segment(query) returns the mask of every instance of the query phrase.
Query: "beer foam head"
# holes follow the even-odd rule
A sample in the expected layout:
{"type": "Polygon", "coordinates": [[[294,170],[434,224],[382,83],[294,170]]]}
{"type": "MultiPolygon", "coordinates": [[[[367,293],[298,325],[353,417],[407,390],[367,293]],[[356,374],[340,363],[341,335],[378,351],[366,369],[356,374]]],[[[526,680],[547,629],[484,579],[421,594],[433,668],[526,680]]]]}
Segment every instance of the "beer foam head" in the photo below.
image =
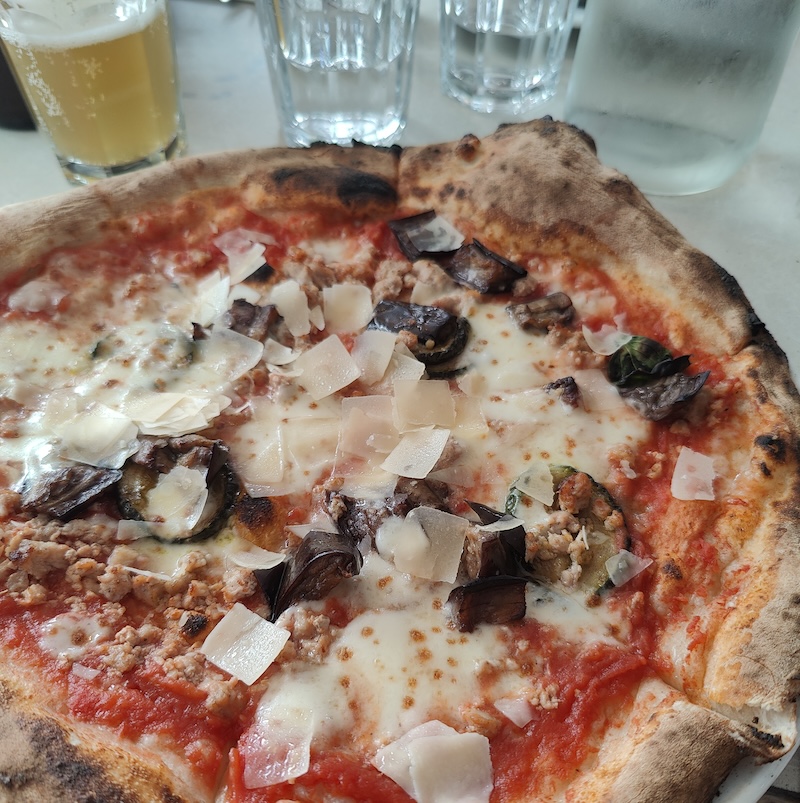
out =
{"type": "Polygon", "coordinates": [[[20,0],[14,8],[0,11],[0,34],[8,41],[19,47],[43,47],[65,49],[85,46],[130,35],[147,27],[158,15],[166,12],[165,0],[108,0],[104,2],[93,0],[20,0]]]}

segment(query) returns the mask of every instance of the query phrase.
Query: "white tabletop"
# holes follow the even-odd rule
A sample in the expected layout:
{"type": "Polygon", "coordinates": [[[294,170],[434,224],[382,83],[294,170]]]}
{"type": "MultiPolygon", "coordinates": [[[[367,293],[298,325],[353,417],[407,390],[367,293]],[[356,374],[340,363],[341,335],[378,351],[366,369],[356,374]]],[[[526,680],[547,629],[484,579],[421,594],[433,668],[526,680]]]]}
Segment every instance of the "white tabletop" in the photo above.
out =
{"type": "MultiPolygon", "coordinates": [[[[795,45],[756,152],[744,169],[722,189],[690,197],[654,197],[650,200],[692,243],[713,257],[739,281],[757,312],[787,353],[798,376],[800,371],[800,96],[800,39],[795,45]]],[[[248,3],[221,3],[216,0],[171,0],[189,149],[194,154],[253,146],[266,147],[283,144],[267,73],[267,68],[253,6],[248,3]]],[[[417,36],[409,122],[400,144],[413,145],[456,139],[467,133],[483,136],[514,117],[474,113],[439,93],[439,54],[436,0],[423,0],[417,36]]],[[[36,132],[0,131],[0,206],[65,191],[68,186],[44,137],[36,132]]],[[[560,117],[569,61],[562,76],[562,91],[533,114],[560,117]]],[[[795,788],[797,771],[792,765],[782,777],[792,776],[787,786],[795,788]]]]}

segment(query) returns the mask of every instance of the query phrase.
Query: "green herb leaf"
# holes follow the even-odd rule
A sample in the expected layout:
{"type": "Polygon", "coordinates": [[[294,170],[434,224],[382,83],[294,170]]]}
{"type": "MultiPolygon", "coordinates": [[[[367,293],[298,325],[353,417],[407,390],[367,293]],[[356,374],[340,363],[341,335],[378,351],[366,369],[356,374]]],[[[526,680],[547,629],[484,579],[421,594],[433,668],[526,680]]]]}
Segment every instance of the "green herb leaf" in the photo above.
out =
{"type": "Polygon", "coordinates": [[[641,336],[636,336],[612,354],[608,366],[608,377],[613,384],[623,388],[640,386],[659,378],[679,373],[689,367],[690,359],[687,355],[673,358],[669,350],[655,340],[641,336]]]}

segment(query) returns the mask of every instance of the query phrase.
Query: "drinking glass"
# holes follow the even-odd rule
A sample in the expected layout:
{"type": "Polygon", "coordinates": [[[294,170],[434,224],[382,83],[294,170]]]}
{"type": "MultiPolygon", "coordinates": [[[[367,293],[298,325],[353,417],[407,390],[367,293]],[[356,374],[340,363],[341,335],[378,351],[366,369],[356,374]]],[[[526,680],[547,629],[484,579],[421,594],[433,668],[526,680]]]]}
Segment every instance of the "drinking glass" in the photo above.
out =
{"type": "Polygon", "coordinates": [[[175,60],[165,0],[0,0],[0,40],[36,119],[39,130],[49,137],[64,173],[72,183],[83,184],[164,161],[183,152],[185,145],[179,102],[175,60]]]}
{"type": "Polygon", "coordinates": [[[577,0],[441,0],[440,14],[441,62],[441,83],[443,92],[477,111],[523,113],[554,95],[570,37],[577,0]]]}
{"type": "Polygon", "coordinates": [[[594,137],[601,160],[627,174],[646,193],[675,195],[696,193],[718,187],[734,175],[752,153],[759,138],[800,23],[800,0],[588,0],[565,99],[565,118],[594,137]]]}
{"type": "Polygon", "coordinates": [[[409,96],[414,36],[419,0],[256,0],[273,87],[286,138],[291,145],[309,145],[317,141],[347,145],[355,141],[376,145],[387,145],[396,141],[405,127],[409,96]]]}

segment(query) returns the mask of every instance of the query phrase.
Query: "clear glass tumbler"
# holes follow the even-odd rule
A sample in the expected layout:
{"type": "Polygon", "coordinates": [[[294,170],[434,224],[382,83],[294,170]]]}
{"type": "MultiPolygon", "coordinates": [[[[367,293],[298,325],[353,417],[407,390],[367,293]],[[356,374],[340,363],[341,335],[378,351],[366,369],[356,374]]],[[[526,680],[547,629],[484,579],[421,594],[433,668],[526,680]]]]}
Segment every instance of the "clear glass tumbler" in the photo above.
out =
{"type": "Polygon", "coordinates": [[[154,164],[182,153],[185,148],[172,39],[170,33],[166,0],[11,0],[0,0],[0,38],[40,129],[49,137],[65,174],[72,183],[80,184],[154,164]]]}
{"type": "Polygon", "coordinates": [[[294,145],[309,145],[317,141],[347,145],[355,141],[376,145],[388,145],[397,141],[406,124],[412,66],[413,44],[419,0],[256,0],[273,87],[287,141],[294,145]]]}
{"type": "Polygon", "coordinates": [[[441,81],[443,92],[477,111],[523,113],[554,95],[570,37],[577,0],[441,0],[440,15],[441,59],[441,81]]]}
{"type": "Polygon", "coordinates": [[[588,132],[595,139],[601,160],[627,174],[646,193],[675,195],[696,193],[721,186],[744,164],[756,146],[800,23],[800,0],[588,0],[565,100],[565,119],[588,132]]]}

